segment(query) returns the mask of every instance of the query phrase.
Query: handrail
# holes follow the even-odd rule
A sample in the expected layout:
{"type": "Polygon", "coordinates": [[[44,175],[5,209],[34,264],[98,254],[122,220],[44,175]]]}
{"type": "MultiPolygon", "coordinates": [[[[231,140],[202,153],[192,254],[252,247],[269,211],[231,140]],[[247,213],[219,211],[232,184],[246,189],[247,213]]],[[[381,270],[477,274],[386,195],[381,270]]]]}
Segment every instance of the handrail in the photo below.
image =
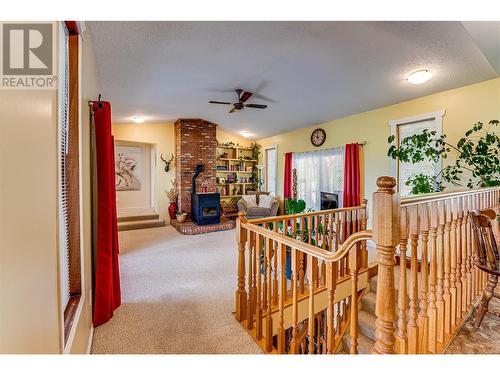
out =
{"type": "Polygon", "coordinates": [[[271,217],[260,218],[254,219],[248,219],[248,222],[254,224],[260,224],[273,221],[279,221],[299,218],[311,216],[328,214],[332,213],[336,213],[352,211],[359,209],[363,209],[367,207],[366,203],[358,206],[340,208],[328,210],[306,212],[298,214],[282,215],[271,217]]]}
{"type": "Polygon", "coordinates": [[[474,189],[465,189],[447,192],[441,192],[424,194],[416,196],[408,197],[401,199],[401,206],[403,207],[408,206],[414,204],[431,202],[435,202],[446,199],[455,197],[472,195],[476,194],[499,190],[500,186],[493,187],[489,187],[474,189]]]}
{"type": "Polygon", "coordinates": [[[327,251],[315,246],[267,229],[256,225],[249,221],[247,222],[242,222],[241,226],[254,232],[273,239],[274,240],[307,254],[315,257],[326,262],[336,262],[343,258],[354,244],[360,241],[365,240],[372,239],[372,230],[367,230],[361,231],[350,235],[335,253],[327,251]]]}

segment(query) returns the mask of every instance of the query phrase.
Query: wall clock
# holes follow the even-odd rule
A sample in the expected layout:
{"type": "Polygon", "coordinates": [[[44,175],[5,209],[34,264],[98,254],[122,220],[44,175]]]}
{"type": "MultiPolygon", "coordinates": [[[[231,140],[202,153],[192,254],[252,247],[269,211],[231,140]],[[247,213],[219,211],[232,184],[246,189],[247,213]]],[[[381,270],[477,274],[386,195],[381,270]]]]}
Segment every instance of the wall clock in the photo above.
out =
{"type": "Polygon", "coordinates": [[[319,128],[313,131],[311,135],[311,142],[314,146],[318,147],[322,145],[325,142],[326,138],[326,133],[323,129],[319,128]]]}

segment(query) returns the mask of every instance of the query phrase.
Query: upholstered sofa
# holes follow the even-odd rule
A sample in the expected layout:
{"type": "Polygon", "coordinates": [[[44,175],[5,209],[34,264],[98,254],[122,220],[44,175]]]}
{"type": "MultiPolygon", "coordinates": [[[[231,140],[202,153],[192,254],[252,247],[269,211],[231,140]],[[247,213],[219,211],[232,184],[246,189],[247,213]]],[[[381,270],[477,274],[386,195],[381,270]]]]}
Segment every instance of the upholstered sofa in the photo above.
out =
{"type": "MultiPolygon", "coordinates": [[[[276,216],[278,213],[279,205],[279,201],[275,198],[272,200],[270,208],[264,207],[248,207],[245,201],[242,197],[237,203],[239,211],[243,211],[246,213],[246,217],[250,219],[260,218],[267,217],[276,216]]],[[[259,199],[261,195],[269,195],[269,192],[248,192],[247,195],[256,195],[256,200],[257,206],[259,203],[259,199]]]]}

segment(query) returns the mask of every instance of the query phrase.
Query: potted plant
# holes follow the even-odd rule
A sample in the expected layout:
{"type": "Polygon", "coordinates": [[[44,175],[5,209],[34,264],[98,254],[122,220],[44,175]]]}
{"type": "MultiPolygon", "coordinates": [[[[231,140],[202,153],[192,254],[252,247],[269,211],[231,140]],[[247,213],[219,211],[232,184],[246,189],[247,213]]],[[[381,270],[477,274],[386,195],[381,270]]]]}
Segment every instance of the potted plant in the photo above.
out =
{"type": "Polygon", "coordinates": [[[177,188],[176,179],[175,179],[171,181],[172,185],[171,189],[167,191],[166,192],[167,196],[169,200],[170,204],[168,208],[169,215],[171,220],[173,220],[176,218],[176,214],[178,206],[177,204],[178,198],[178,193],[177,188]]]}
{"type": "Polygon", "coordinates": [[[436,176],[420,174],[408,179],[405,184],[412,187],[412,194],[419,194],[443,191],[444,187],[440,179],[457,186],[461,186],[465,182],[463,176],[464,172],[470,174],[466,186],[471,189],[477,187],[500,186],[500,156],[498,151],[500,147],[500,137],[497,130],[499,120],[491,120],[486,124],[479,122],[473,125],[455,145],[447,142],[446,135],[437,135],[435,131],[424,130],[419,134],[415,134],[401,140],[399,147],[395,144],[395,136],[390,136],[388,140],[390,147],[388,151],[388,156],[399,161],[416,164],[425,160],[437,162],[442,158],[446,158],[452,150],[457,156],[454,163],[443,168],[436,176]]]}
{"type": "Polygon", "coordinates": [[[187,213],[186,213],[182,211],[178,211],[176,215],[176,219],[178,223],[184,223],[186,221],[187,217],[187,213]]]}

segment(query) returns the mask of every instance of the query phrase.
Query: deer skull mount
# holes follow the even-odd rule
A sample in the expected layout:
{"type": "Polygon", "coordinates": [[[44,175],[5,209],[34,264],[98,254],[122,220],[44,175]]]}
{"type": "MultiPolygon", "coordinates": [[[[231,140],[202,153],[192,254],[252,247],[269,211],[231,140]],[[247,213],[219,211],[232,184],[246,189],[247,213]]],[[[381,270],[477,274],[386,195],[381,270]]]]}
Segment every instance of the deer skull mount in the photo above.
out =
{"type": "Polygon", "coordinates": [[[169,172],[170,168],[170,165],[173,160],[174,160],[174,156],[173,153],[171,157],[168,161],[163,158],[162,153],[161,156],[161,160],[165,163],[165,167],[164,168],[165,172],[169,172]]]}

